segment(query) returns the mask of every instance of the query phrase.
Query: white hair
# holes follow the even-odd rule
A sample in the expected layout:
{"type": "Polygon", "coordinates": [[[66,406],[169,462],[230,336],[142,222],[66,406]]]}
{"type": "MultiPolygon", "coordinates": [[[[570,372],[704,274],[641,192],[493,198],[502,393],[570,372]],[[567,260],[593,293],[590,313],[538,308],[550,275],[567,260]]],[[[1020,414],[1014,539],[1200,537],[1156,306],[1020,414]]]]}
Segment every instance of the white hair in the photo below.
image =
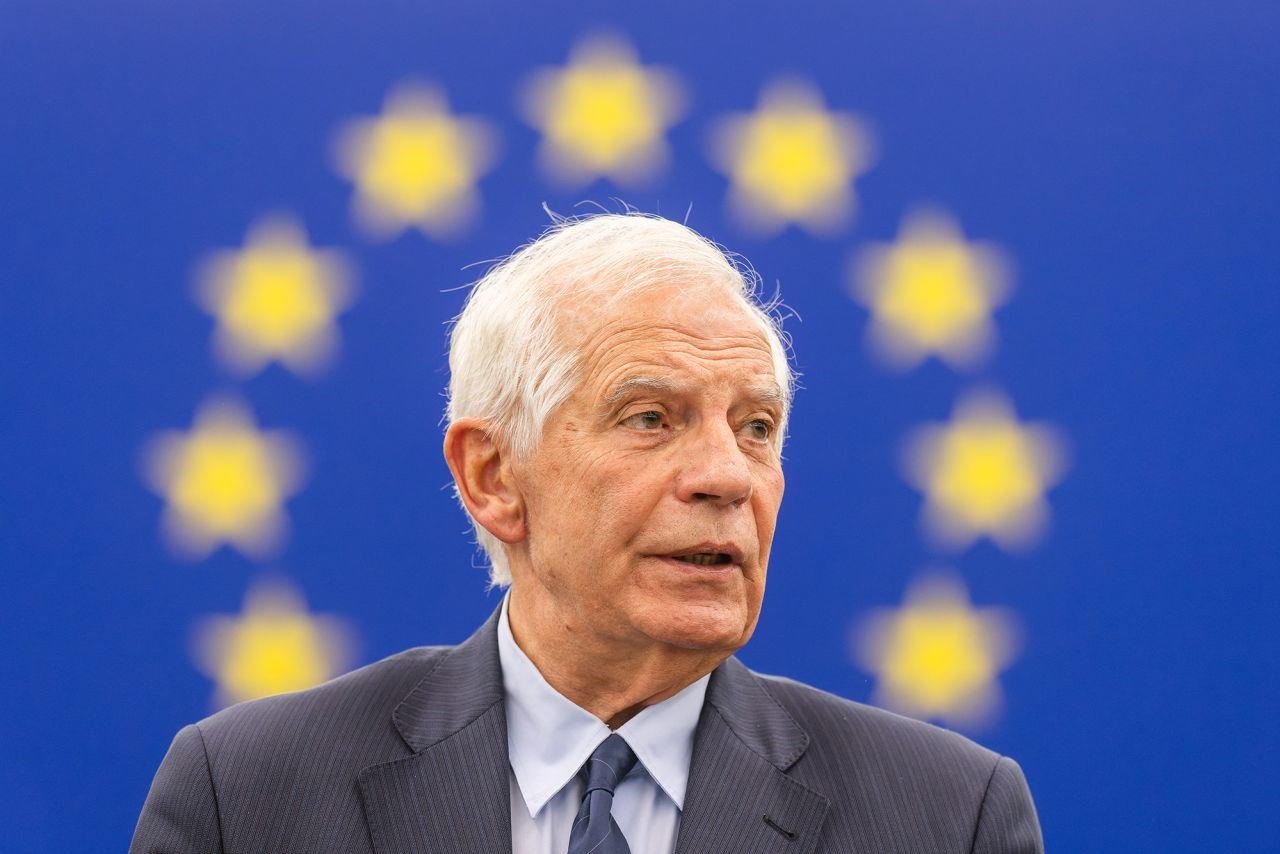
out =
{"type": "MultiPolygon", "coordinates": [[[[465,416],[485,420],[494,439],[516,458],[524,458],[535,449],[548,416],[573,393],[578,383],[584,353],[562,340],[557,323],[562,306],[571,298],[577,305],[588,294],[603,296],[607,303],[653,287],[682,283],[724,288],[757,321],[770,346],[776,379],[784,394],[782,420],[776,433],[780,447],[795,383],[776,300],[765,304],[760,299],[760,278],[748,264],[682,224],[651,215],[629,212],[556,219],[542,235],[497,263],[475,283],[451,331],[447,419],[450,424],[465,416]]],[[[491,585],[506,586],[512,578],[502,543],[471,518],[478,542],[489,558],[491,585]]]]}

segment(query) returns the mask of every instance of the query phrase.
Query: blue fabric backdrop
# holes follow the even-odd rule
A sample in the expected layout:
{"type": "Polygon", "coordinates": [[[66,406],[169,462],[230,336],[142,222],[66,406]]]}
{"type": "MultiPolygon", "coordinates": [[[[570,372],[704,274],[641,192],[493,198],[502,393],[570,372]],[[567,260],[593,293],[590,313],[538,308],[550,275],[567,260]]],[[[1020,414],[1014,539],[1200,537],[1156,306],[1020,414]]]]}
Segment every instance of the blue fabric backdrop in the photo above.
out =
{"type": "MultiPolygon", "coordinates": [[[[1273,4],[925,2],[878,3],[464,4],[295,2],[8,4],[0,15],[0,471],[3,487],[0,551],[0,818],[7,851],[121,851],[172,733],[245,692],[304,683],[414,645],[460,641],[495,607],[440,457],[446,326],[484,262],[518,246],[582,200],[671,215],[746,256],[786,301],[801,382],[786,456],[787,484],[761,627],[741,656],[752,666],[952,725],[1024,765],[1051,849],[1059,851],[1276,851],[1277,553],[1277,177],[1280,17],[1273,4]],[[987,355],[964,359],[940,292],[906,299],[907,326],[936,309],[941,345],[916,347],[919,364],[891,365],[874,346],[876,266],[921,209],[943,213],[969,282],[987,355]],[[292,245],[331,250],[294,284],[350,273],[348,298],[319,289],[320,334],[283,333],[300,297],[244,307],[251,330],[219,350],[218,259],[232,263],[276,212],[302,226],[292,245]],[[386,205],[366,160],[408,80],[436,89],[449,103],[413,102],[406,140],[437,140],[418,182],[454,180],[479,203],[470,222],[458,223],[459,194],[386,205]],[[1004,401],[1005,443],[957,475],[961,503],[948,505],[938,471],[911,474],[912,437],[939,439],[983,389],[1004,401]],[[620,75],[597,106],[565,120],[560,158],[585,172],[552,172],[552,108],[534,95],[568,91],[567,65],[602,87],[604,56],[620,75]],[[240,407],[241,457],[214,443],[183,499],[180,470],[220,399],[240,407]],[[762,153],[763,188],[752,197],[747,133],[765,108],[780,110],[783,153],[762,153]],[[953,537],[921,526],[929,489],[953,537]],[[1017,521],[1042,498],[1048,514],[1038,534],[1017,521]],[[231,457],[262,481],[219,482],[231,457]],[[291,486],[279,471],[286,447],[299,451],[291,486]],[[922,593],[922,578],[944,569],[951,586],[922,593]],[[325,328],[336,344],[326,365],[313,358],[325,328]],[[372,197],[362,218],[351,206],[362,185],[372,197]],[[1021,499],[998,486],[1023,478],[1021,499]]],[[[903,328],[881,336],[912,353],[903,328]]],[[[413,156],[391,174],[413,177],[413,156]]]]}

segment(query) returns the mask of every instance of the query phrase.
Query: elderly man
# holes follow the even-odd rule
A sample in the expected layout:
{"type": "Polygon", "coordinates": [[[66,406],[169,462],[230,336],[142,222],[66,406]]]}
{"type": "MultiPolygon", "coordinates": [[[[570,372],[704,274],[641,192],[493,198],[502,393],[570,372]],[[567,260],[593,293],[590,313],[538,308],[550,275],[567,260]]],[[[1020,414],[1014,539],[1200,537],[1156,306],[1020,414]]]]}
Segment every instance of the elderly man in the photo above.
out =
{"type": "Polygon", "coordinates": [[[778,327],[754,298],[754,281],[711,243],[673,221],[634,215],[605,215],[561,224],[490,271],[474,288],[452,333],[449,422],[443,448],[461,500],[491,561],[493,582],[510,588],[494,616],[461,646],[412,649],[308,691],[238,705],[179,732],[157,775],[134,836],[133,852],[514,852],[518,854],[607,854],[661,852],[1040,852],[1037,818],[1019,766],[954,734],[844,700],[789,680],[753,674],[732,655],[750,638],[759,617],[783,478],[780,457],[793,381],[778,327]]]}

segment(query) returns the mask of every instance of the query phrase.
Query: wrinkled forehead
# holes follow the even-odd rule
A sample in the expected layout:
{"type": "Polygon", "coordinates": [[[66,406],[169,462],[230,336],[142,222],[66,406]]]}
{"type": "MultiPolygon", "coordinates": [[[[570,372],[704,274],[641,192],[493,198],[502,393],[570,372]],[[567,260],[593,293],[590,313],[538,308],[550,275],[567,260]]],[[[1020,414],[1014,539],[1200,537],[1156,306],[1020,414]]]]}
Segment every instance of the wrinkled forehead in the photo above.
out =
{"type": "Polygon", "coordinates": [[[659,285],[619,298],[580,302],[565,313],[559,328],[560,341],[578,355],[579,381],[597,392],[631,372],[644,371],[655,375],[679,366],[718,366],[722,371],[731,368],[734,376],[780,388],[768,326],[735,291],[716,285],[673,286],[659,285]]]}
{"type": "Polygon", "coordinates": [[[649,330],[657,334],[668,332],[695,337],[711,337],[731,332],[757,339],[767,350],[770,346],[768,325],[753,312],[744,297],[729,284],[713,280],[698,280],[651,284],[639,289],[621,292],[611,291],[585,292],[564,295],[559,301],[556,312],[556,328],[561,344],[587,355],[593,343],[628,330],[649,330]]]}

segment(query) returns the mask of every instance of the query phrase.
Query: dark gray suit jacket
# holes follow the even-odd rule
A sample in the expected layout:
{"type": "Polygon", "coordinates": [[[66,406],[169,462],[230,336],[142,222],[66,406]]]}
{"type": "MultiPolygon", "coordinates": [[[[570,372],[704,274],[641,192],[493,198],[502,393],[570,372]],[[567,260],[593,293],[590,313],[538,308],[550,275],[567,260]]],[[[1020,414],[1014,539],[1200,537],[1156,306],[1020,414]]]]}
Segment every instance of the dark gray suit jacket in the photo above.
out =
{"type": "MultiPolygon", "coordinates": [[[[511,851],[506,724],[495,615],[458,647],[428,647],[406,651],[308,691],[241,704],[180,730],[156,775],[130,847],[131,854],[287,854],[409,854],[491,854],[511,851]]],[[[677,844],[678,854],[782,852],[904,852],[1042,852],[1039,823],[1019,766],[953,733],[845,700],[790,680],[757,675],[732,657],[713,672],[698,725],[677,844]]]]}

